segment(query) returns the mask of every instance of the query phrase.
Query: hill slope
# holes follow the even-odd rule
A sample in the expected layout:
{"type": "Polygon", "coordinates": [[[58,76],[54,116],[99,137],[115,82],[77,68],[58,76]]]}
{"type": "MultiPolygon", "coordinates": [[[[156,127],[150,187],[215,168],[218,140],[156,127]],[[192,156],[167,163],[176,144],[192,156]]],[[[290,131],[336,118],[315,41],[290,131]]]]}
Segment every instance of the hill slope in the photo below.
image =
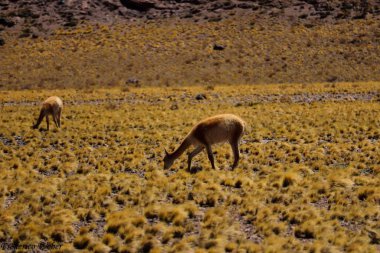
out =
{"type": "Polygon", "coordinates": [[[102,87],[132,85],[163,85],[167,86],[272,83],[295,83],[380,80],[380,40],[379,1],[319,1],[315,0],[301,1],[185,1],[117,0],[83,1],[64,0],[58,1],[15,1],[5,0],[0,3],[1,10],[0,27],[4,29],[0,39],[0,51],[2,58],[0,73],[0,89],[52,88],[77,87],[102,87]]]}
{"type": "Polygon", "coordinates": [[[271,0],[248,1],[244,0],[215,0],[211,1],[201,0],[166,0],[162,1],[152,0],[60,0],[31,0],[21,1],[4,0],[0,5],[0,26],[13,30],[24,30],[23,36],[30,34],[38,35],[50,32],[58,27],[74,27],[82,22],[109,23],[122,22],[132,19],[159,19],[175,17],[197,21],[218,21],[227,17],[236,16],[240,17],[245,16],[254,19],[272,18],[290,20],[294,22],[316,21],[333,22],[343,19],[361,19],[371,17],[378,17],[380,13],[380,2],[376,0],[364,1],[360,0],[342,1],[310,0],[289,0],[285,1],[271,0]],[[30,33],[26,29],[31,29],[30,33]]]}

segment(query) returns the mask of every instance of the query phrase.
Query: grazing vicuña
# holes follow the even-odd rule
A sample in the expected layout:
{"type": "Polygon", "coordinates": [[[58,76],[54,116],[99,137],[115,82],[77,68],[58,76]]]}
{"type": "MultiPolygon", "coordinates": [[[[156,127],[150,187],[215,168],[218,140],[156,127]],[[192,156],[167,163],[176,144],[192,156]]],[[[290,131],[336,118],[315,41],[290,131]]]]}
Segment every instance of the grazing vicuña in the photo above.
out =
{"type": "Polygon", "coordinates": [[[48,131],[49,129],[49,115],[52,115],[54,123],[59,129],[61,125],[61,114],[63,106],[63,102],[60,98],[56,96],[52,96],[47,99],[43,102],[39,117],[36,124],[32,126],[35,129],[37,129],[42,121],[44,117],[46,117],[47,129],[48,131]]]}
{"type": "Polygon", "coordinates": [[[188,169],[190,172],[192,158],[201,152],[205,147],[213,169],[215,169],[213,153],[211,147],[211,145],[218,143],[227,142],[230,144],[234,155],[234,162],[231,169],[235,169],[239,161],[239,142],[244,132],[245,122],[238,116],[231,114],[222,114],[207,118],[201,121],[196,125],[193,128],[180,145],[173,153],[168,153],[165,149],[164,165],[164,169],[170,168],[175,160],[181,156],[189,146],[194,145],[195,149],[188,155],[188,169]]]}

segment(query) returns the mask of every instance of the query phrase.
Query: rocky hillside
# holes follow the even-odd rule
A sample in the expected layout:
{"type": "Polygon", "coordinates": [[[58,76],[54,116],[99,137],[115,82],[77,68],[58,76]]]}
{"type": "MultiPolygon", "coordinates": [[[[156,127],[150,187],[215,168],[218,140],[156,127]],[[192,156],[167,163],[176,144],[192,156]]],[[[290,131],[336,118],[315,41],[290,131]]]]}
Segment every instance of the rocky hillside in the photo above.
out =
{"type": "Polygon", "coordinates": [[[315,0],[260,0],[254,1],[232,0],[80,0],[0,0],[0,52],[2,66],[0,70],[0,89],[61,88],[123,87],[132,85],[149,86],[177,86],[233,84],[338,82],[351,82],[380,80],[380,0],[355,0],[335,1],[315,0]]]}
{"type": "Polygon", "coordinates": [[[124,22],[134,19],[163,19],[173,17],[184,19],[190,19],[198,22],[207,21],[219,21],[228,17],[240,17],[245,16],[256,20],[266,18],[288,20],[292,22],[333,22],[344,19],[362,19],[372,17],[378,18],[380,14],[380,0],[346,0],[342,1],[312,0],[208,0],[81,0],[27,0],[23,1],[11,0],[1,0],[0,5],[0,30],[8,30],[22,37],[35,37],[50,33],[57,28],[68,27],[74,27],[83,22],[100,23],[110,24],[124,22]]]}

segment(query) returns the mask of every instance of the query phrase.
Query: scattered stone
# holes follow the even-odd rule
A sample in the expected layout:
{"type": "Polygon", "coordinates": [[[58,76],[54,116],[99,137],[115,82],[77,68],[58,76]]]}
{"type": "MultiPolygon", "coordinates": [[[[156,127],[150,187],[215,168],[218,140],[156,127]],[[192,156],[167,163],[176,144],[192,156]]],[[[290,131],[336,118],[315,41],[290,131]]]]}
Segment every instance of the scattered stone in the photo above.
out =
{"type": "Polygon", "coordinates": [[[0,140],[3,144],[7,146],[11,146],[13,142],[9,139],[5,137],[1,136],[0,135],[0,140]]]}
{"type": "Polygon", "coordinates": [[[209,20],[207,21],[212,22],[218,22],[222,20],[222,17],[218,16],[217,17],[213,17],[209,18],[209,20]]]}
{"type": "Polygon", "coordinates": [[[139,80],[135,78],[129,78],[126,82],[126,84],[138,84],[139,82],[139,80]]]}
{"type": "Polygon", "coordinates": [[[237,4],[237,7],[243,9],[249,9],[253,7],[252,3],[243,2],[245,3],[241,3],[237,4]]]}
{"type": "Polygon", "coordinates": [[[67,22],[63,25],[66,27],[76,27],[78,25],[78,21],[77,20],[73,18],[69,18],[68,22],[67,22]]]}
{"type": "Polygon", "coordinates": [[[0,46],[3,46],[5,44],[5,40],[1,38],[0,39],[0,46]]]}
{"type": "Polygon", "coordinates": [[[201,94],[197,94],[195,98],[197,99],[195,100],[203,100],[207,99],[207,96],[205,94],[199,93],[201,94]]]}
{"type": "Polygon", "coordinates": [[[231,2],[226,2],[224,3],[222,8],[225,10],[230,10],[235,8],[236,6],[237,5],[231,2]]]}
{"type": "Polygon", "coordinates": [[[136,87],[141,87],[141,85],[138,79],[134,78],[130,78],[126,81],[126,85],[132,84],[136,87]]]}
{"type": "Polygon", "coordinates": [[[326,79],[328,80],[325,81],[330,82],[335,82],[339,79],[338,78],[337,76],[332,76],[326,79]]]}
{"type": "Polygon", "coordinates": [[[213,49],[219,51],[221,51],[225,49],[225,46],[218,44],[214,44],[213,49]]]}

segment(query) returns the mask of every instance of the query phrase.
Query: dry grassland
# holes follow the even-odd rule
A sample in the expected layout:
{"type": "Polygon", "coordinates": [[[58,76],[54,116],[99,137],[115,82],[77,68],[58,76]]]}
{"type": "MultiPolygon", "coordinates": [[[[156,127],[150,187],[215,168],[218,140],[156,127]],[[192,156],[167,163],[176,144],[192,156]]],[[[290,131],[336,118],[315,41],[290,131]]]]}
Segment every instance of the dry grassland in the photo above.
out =
{"type": "Polygon", "coordinates": [[[137,22],[124,25],[112,25],[84,26],[71,30],[59,30],[53,35],[46,38],[41,37],[36,39],[26,38],[20,39],[4,33],[6,44],[0,48],[2,63],[0,70],[0,89],[61,88],[122,87],[137,80],[141,86],[183,86],[224,84],[295,83],[350,81],[370,81],[379,80],[380,72],[380,23],[375,20],[363,20],[343,21],[336,24],[323,24],[312,26],[300,24],[279,23],[246,19],[237,21],[229,19],[218,22],[195,23],[191,22],[154,21],[146,23],[137,22]],[[215,45],[224,47],[224,50],[214,50],[215,45]]]}
{"type": "Polygon", "coordinates": [[[380,84],[376,82],[304,85],[226,86],[167,88],[98,89],[39,91],[0,91],[0,241],[20,245],[35,245],[39,243],[52,243],[60,246],[59,251],[82,249],[99,252],[237,252],[378,252],[380,248],[380,187],[380,84]],[[186,172],[186,156],[181,157],[170,170],[164,172],[162,161],[164,147],[173,150],[197,121],[211,115],[227,112],[239,115],[248,123],[249,128],[241,144],[241,161],[236,171],[229,170],[233,158],[227,143],[214,148],[218,170],[212,170],[204,152],[193,160],[194,173],[186,172]],[[65,104],[61,129],[48,132],[29,129],[38,114],[40,101],[53,94],[61,96],[65,104]],[[207,99],[195,100],[197,93],[203,93],[207,99]]]}

